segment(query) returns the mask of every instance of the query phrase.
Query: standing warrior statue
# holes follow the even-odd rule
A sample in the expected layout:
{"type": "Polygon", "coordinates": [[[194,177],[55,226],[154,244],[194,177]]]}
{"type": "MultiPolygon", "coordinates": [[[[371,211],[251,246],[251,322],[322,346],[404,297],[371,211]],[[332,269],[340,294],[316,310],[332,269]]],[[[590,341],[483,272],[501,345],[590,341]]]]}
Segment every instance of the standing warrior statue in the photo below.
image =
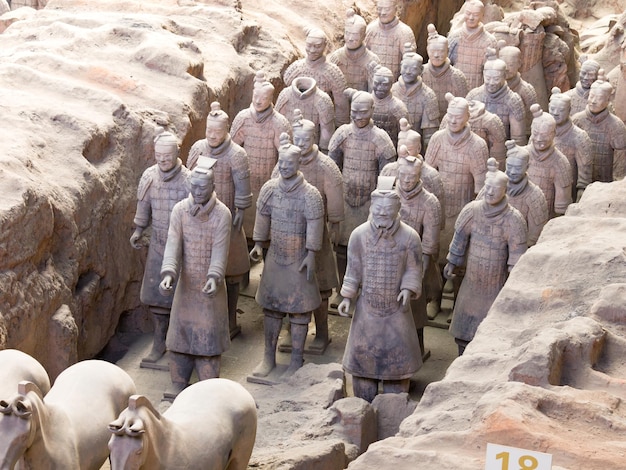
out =
{"type": "Polygon", "coordinates": [[[591,153],[593,157],[592,170],[592,181],[610,182],[614,180],[614,166],[624,166],[626,143],[626,125],[608,109],[613,92],[613,88],[609,82],[600,79],[591,84],[588,102],[586,108],[572,117],[572,122],[587,132],[592,144],[591,153]]]}
{"type": "Polygon", "coordinates": [[[530,162],[528,172],[529,179],[542,189],[548,203],[550,218],[564,214],[568,206],[572,201],[571,187],[573,181],[569,162],[562,152],[555,147],[554,140],[556,133],[556,122],[550,114],[544,112],[537,103],[530,108],[534,118],[531,128],[531,138],[527,146],[530,156],[530,162]]]}
{"type": "MultiPolygon", "coordinates": [[[[315,265],[316,269],[316,276],[322,302],[314,312],[316,330],[315,339],[307,351],[317,354],[322,354],[331,340],[328,329],[328,312],[329,298],[333,289],[339,287],[336,262],[331,242],[338,239],[339,233],[339,224],[344,218],[343,185],[341,172],[333,160],[322,153],[314,143],[315,125],[310,121],[305,119],[297,108],[294,113],[292,124],[294,136],[294,145],[300,148],[302,152],[300,163],[300,169],[306,181],[318,189],[323,199],[325,215],[322,248],[316,255],[315,265]]],[[[291,349],[290,330],[286,340],[278,346],[280,351],[286,351],[291,349]]],[[[279,177],[278,168],[274,169],[273,177],[279,177]]]]}
{"type": "Polygon", "coordinates": [[[347,244],[352,230],[362,223],[366,221],[369,213],[370,195],[375,188],[378,175],[385,165],[396,157],[396,152],[391,139],[385,131],[374,125],[372,118],[374,110],[374,98],[370,93],[348,89],[351,97],[351,123],[338,128],[331,139],[329,146],[329,156],[338,166],[343,174],[344,213],[345,217],[340,226],[340,235],[336,242],[337,259],[340,281],[345,273],[347,244]]]}
{"type": "Polygon", "coordinates": [[[408,119],[412,124],[417,132],[421,134],[424,140],[423,148],[427,148],[428,143],[432,135],[439,127],[440,120],[439,107],[435,92],[422,82],[423,64],[423,58],[418,54],[409,49],[411,45],[407,44],[407,51],[404,53],[401,65],[401,75],[396,83],[394,83],[391,90],[394,96],[398,98],[406,105],[408,112],[408,119]]]}
{"type": "Polygon", "coordinates": [[[314,79],[320,89],[329,95],[335,106],[335,121],[336,127],[349,122],[348,102],[343,92],[346,88],[346,79],[338,66],[327,60],[325,53],[327,46],[327,36],[320,28],[311,28],[306,31],[306,40],[305,44],[306,58],[300,59],[290,64],[284,73],[283,79],[286,86],[290,86],[295,78],[302,77],[310,77],[314,79]]]}
{"type": "Polygon", "coordinates": [[[142,246],[139,242],[145,228],[152,224],[152,231],[140,294],[140,299],[143,304],[147,305],[152,315],[154,326],[153,344],[150,354],[142,359],[142,364],[154,364],[164,355],[166,347],[165,342],[169,323],[172,298],[162,295],[159,290],[160,272],[170,219],[170,215],[174,205],[189,195],[186,183],[188,172],[178,157],[178,142],[174,135],[161,129],[154,141],[154,151],[156,164],[145,170],[138,185],[137,198],[137,206],[134,222],[136,227],[130,239],[132,247],[138,250],[142,246]]]}
{"type": "MultiPolygon", "coordinates": [[[[264,72],[260,71],[256,74],[251,106],[239,112],[233,121],[230,134],[233,142],[243,147],[248,156],[250,169],[250,186],[253,196],[252,203],[254,208],[260,190],[263,184],[271,178],[271,173],[278,159],[279,135],[284,132],[291,132],[289,121],[273,108],[273,102],[274,86],[266,80],[264,72]]],[[[255,210],[244,212],[244,230],[249,238],[254,228],[255,210]]]]}
{"type": "Polygon", "coordinates": [[[452,65],[448,56],[449,50],[448,40],[445,36],[439,35],[434,25],[429,23],[428,28],[427,50],[429,61],[424,66],[422,78],[425,84],[432,89],[437,97],[440,117],[444,116],[447,110],[448,103],[444,95],[449,92],[456,96],[466,96],[469,90],[466,77],[462,71],[452,65]]]}
{"type": "Polygon", "coordinates": [[[292,346],[291,361],[285,375],[289,376],[302,366],[304,347],[312,311],[320,307],[321,299],[315,275],[316,254],[322,247],[324,220],[324,209],[323,200],[318,190],[306,181],[299,169],[302,153],[300,148],[290,144],[288,134],[282,133],[278,165],[280,176],[270,180],[263,185],[257,204],[257,214],[253,236],[255,244],[250,254],[251,261],[259,261],[262,256],[264,243],[269,243],[269,249],[265,258],[262,276],[256,295],[256,301],[263,308],[264,318],[265,346],[263,361],[252,371],[254,376],[265,377],[275,368],[277,343],[284,317],[289,314],[291,325],[292,346]]]}
{"type": "Polygon", "coordinates": [[[376,6],[378,18],[367,25],[365,43],[367,48],[376,54],[380,60],[381,64],[391,70],[393,75],[394,81],[398,78],[400,71],[400,64],[404,50],[404,46],[407,42],[411,44],[413,50],[417,50],[415,36],[411,28],[407,25],[399,20],[397,16],[397,0],[376,0],[376,6]]]}
{"type": "Polygon", "coordinates": [[[591,183],[593,158],[591,141],[586,131],[573,124],[571,117],[571,98],[555,87],[552,91],[549,103],[549,113],[554,117],[556,124],[555,146],[568,158],[572,172],[572,181],[576,183],[572,185],[572,201],[578,202],[585,188],[591,183]]]}
{"type": "Polygon", "coordinates": [[[169,357],[172,387],[163,394],[165,399],[173,399],[188,385],[194,366],[200,381],[219,377],[222,353],[230,346],[227,293],[224,281],[228,256],[232,220],[230,211],[217,197],[214,191],[214,179],[211,167],[215,161],[207,157],[199,157],[198,164],[189,176],[190,196],[173,207],[161,272],[162,280],[158,288],[166,295],[172,293],[174,283],[178,281],[174,293],[171,322],[166,341],[169,357]]]}
{"type": "Polygon", "coordinates": [[[206,138],[194,143],[190,150],[187,162],[190,169],[194,169],[200,156],[207,156],[215,159],[216,163],[213,169],[214,182],[216,195],[230,210],[233,221],[233,226],[231,230],[230,247],[226,272],[226,284],[228,296],[228,306],[229,324],[231,339],[242,330],[237,323],[237,308],[240,284],[250,267],[245,233],[243,229],[243,224],[245,211],[250,208],[252,201],[252,195],[250,187],[250,169],[247,155],[244,149],[232,141],[228,132],[229,126],[229,117],[221,108],[219,102],[213,102],[207,119],[206,130],[206,138]]]}
{"type": "Polygon", "coordinates": [[[526,223],[520,213],[508,203],[506,195],[508,177],[498,169],[495,159],[489,158],[489,170],[485,179],[484,198],[468,203],[460,213],[456,223],[454,237],[450,245],[444,273],[447,278],[452,278],[457,267],[466,264],[466,273],[461,284],[455,304],[449,332],[454,336],[461,356],[468,343],[472,340],[479,325],[486,316],[489,309],[505,282],[510,271],[527,248],[527,234],[526,223]]]}
{"type": "Polygon", "coordinates": [[[337,309],[341,315],[347,316],[352,302],[357,298],[353,317],[343,359],[343,369],[352,375],[354,396],[371,402],[377,394],[379,382],[383,381],[383,393],[408,393],[411,376],[422,366],[422,362],[417,333],[411,312],[410,300],[421,296],[422,274],[422,256],[419,236],[415,230],[401,221],[399,215],[400,203],[398,194],[392,189],[393,177],[380,177],[392,180],[387,188],[380,188],[371,193],[371,215],[368,221],[357,227],[350,237],[348,249],[348,266],[340,293],[344,298],[337,309]]]}
{"type": "Polygon", "coordinates": [[[392,94],[392,88],[394,80],[391,72],[388,68],[378,65],[374,73],[372,94],[374,99],[374,113],[372,117],[375,126],[385,130],[390,137],[395,147],[397,144],[397,138],[399,130],[399,120],[403,118],[407,119],[409,116],[407,108],[401,99],[392,94]]]}
{"type": "Polygon", "coordinates": [[[376,54],[368,49],[364,43],[366,31],[366,23],[364,19],[355,13],[353,9],[349,8],[346,13],[346,17],[344,33],[344,46],[336,50],[328,56],[328,60],[332,63],[337,65],[343,73],[347,83],[347,87],[362,91],[371,91],[371,87],[373,76],[373,68],[370,64],[380,64],[380,60],[376,54]]]}
{"type": "Polygon", "coordinates": [[[571,89],[564,92],[571,100],[571,116],[585,110],[587,104],[591,86],[598,78],[598,74],[600,69],[600,64],[596,61],[592,59],[588,59],[582,62],[579,74],[579,80],[574,88],[571,89]]]}
{"type": "Polygon", "coordinates": [[[465,2],[464,22],[462,26],[450,32],[448,36],[449,48],[449,57],[452,64],[463,72],[467,80],[469,90],[480,86],[483,82],[483,66],[485,62],[485,52],[488,47],[496,49],[497,41],[495,36],[485,30],[482,21],[484,13],[484,4],[479,0],[469,0],[465,2]]]}

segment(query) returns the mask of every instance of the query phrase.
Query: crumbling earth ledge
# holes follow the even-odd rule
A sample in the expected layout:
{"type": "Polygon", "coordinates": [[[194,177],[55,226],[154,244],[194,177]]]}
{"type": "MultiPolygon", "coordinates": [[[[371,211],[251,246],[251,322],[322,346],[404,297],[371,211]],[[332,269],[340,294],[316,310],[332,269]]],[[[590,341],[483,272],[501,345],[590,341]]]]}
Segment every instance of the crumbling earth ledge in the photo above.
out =
{"type": "Polygon", "coordinates": [[[626,409],[623,403],[626,394],[626,285],[626,179],[612,183],[595,183],[588,187],[579,204],[570,206],[565,216],[552,220],[545,228],[537,244],[521,258],[464,355],[451,364],[444,379],[429,385],[414,413],[404,420],[397,436],[372,444],[366,453],[350,464],[349,469],[393,468],[397,470],[420,468],[470,470],[483,469],[487,442],[553,454],[553,469],[593,469],[624,468],[625,446],[621,436],[626,428],[626,409]]]}

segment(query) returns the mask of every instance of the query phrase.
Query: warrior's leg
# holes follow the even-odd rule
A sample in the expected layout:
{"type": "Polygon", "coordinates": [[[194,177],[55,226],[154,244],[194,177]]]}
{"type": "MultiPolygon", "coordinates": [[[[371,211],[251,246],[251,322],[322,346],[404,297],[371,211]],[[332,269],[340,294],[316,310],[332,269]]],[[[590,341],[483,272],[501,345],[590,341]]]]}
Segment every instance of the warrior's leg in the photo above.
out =
{"type": "Polygon", "coordinates": [[[264,309],[264,324],[265,346],[263,361],[255,368],[252,374],[259,377],[265,377],[276,367],[276,351],[277,343],[281,327],[282,327],[282,313],[264,309]]]}
{"type": "Polygon", "coordinates": [[[361,398],[371,403],[375,397],[378,393],[378,384],[379,380],[377,379],[366,378],[364,377],[353,376],[352,379],[353,389],[353,393],[355,397],[361,398]]]}
{"type": "Polygon", "coordinates": [[[167,332],[169,325],[170,313],[170,309],[155,307],[150,307],[150,310],[154,324],[153,343],[150,353],[142,359],[142,362],[155,363],[164,355],[166,348],[165,343],[167,332]]]}
{"type": "Polygon", "coordinates": [[[220,373],[221,359],[221,355],[217,355],[213,356],[200,356],[195,359],[195,364],[198,375],[199,380],[204,380],[214,378],[218,378],[220,373]]]}

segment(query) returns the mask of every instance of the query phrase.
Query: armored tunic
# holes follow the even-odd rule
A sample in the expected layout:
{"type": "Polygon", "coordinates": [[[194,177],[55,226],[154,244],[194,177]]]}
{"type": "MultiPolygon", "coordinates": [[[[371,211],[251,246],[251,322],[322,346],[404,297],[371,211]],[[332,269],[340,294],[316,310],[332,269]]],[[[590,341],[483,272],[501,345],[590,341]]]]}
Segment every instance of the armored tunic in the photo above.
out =
{"type": "Polygon", "coordinates": [[[349,50],[344,46],[336,50],[328,56],[328,61],[337,65],[343,73],[346,80],[347,87],[363,91],[371,91],[371,85],[373,81],[373,73],[374,67],[368,67],[370,63],[380,64],[380,60],[375,53],[367,49],[365,45],[361,45],[360,47],[354,50],[349,50]]]}
{"type": "MultiPolygon", "coordinates": [[[[617,150],[621,151],[626,149],[626,126],[618,117],[611,113],[606,109],[595,115],[586,108],[582,112],[575,114],[572,118],[573,123],[582,129],[586,131],[591,141],[591,153],[593,157],[592,172],[592,181],[611,182],[614,180],[613,174],[615,151],[617,150]]],[[[620,158],[624,158],[624,152],[619,152],[620,158]]]]}
{"type": "Polygon", "coordinates": [[[528,235],[527,243],[529,247],[536,243],[543,228],[549,219],[549,214],[548,203],[542,190],[526,177],[516,185],[509,182],[507,189],[507,193],[509,204],[520,212],[527,223],[528,235]]]}
{"type": "Polygon", "coordinates": [[[484,103],[486,110],[495,114],[499,117],[503,124],[507,138],[515,140],[517,144],[522,146],[527,143],[527,138],[525,130],[525,126],[526,112],[522,100],[519,95],[512,91],[506,83],[495,93],[489,93],[483,85],[470,91],[466,97],[468,101],[475,100],[484,103]]]}
{"type": "Polygon", "coordinates": [[[417,333],[409,305],[403,306],[396,300],[402,289],[407,289],[417,297],[421,294],[421,245],[417,232],[398,218],[390,229],[377,229],[370,220],[355,228],[348,245],[348,260],[346,273],[341,290],[342,296],[353,300],[361,287],[356,304],[343,358],[343,367],[345,371],[355,376],[383,380],[400,380],[409,378],[421,367],[422,362],[417,333]]]}
{"type": "Polygon", "coordinates": [[[326,60],[324,55],[317,60],[313,61],[306,58],[298,60],[289,65],[284,74],[283,79],[286,86],[290,86],[295,78],[302,77],[311,77],[316,81],[317,87],[329,95],[335,106],[335,121],[337,126],[344,124],[349,122],[349,105],[347,97],[343,93],[346,88],[346,80],[342,72],[338,66],[326,60]]]}
{"type": "Polygon", "coordinates": [[[224,281],[229,247],[230,233],[232,221],[229,209],[213,194],[208,202],[202,206],[195,204],[192,195],[180,202],[173,208],[161,273],[162,276],[168,274],[179,280],[174,295],[169,328],[166,340],[167,349],[171,351],[198,356],[213,356],[222,354],[230,346],[230,340],[226,286],[224,281]],[[217,292],[212,297],[201,292],[209,277],[215,278],[217,285],[217,292]]]}
{"type": "Polygon", "coordinates": [[[564,214],[568,206],[572,201],[572,177],[570,165],[567,159],[557,148],[553,146],[542,152],[538,152],[531,143],[526,147],[530,155],[528,174],[528,178],[542,190],[547,200],[550,218],[554,217],[558,214],[564,214]]]}
{"type": "Polygon", "coordinates": [[[511,90],[519,95],[522,100],[525,113],[525,123],[526,135],[529,137],[531,133],[532,115],[529,110],[532,104],[538,104],[538,97],[533,85],[523,79],[518,72],[517,76],[506,82],[511,90]]]}
{"type": "MultiPolygon", "coordinates": [[[[445,227],[444,207],[445,197],[443,182],[439,172],[434,168],[425,162],[423,162],[421,172],[421,182],[425,190],[435,196],[439,202],[440,208],[440,220],[441,224],[440,229],[445,227]]],[[[399,165],[397,161],[387,163],[381,171],[380,176],[392,176],[397,177],[399,165]]]]}
{"type": "Polygon", "coordinates": [[[486,59],[485,52],[488,47],[496,48],[497,42],[495,36],[485,30],[482,24],[474,31],[469,31],[464,23],[462,26],[451,31],[448,36],[449,48],[449,57],[451,64],[463,72],[466,78],[469,90],[479,87],[483,82],[483,67],[486,59]]]}
{"type": "Polygon", "coordinates": [[[439,109],[437,98],[433,90],[423,83],[420,77],[414,84],[407,85],[401,76],[397,82],[393,84],[391,91],[395,97],[400,99],[405,104],[408,111],[408,119],[414,129],[422,135],[425,147],[429,140],[431,135],[438,129],[440,120],[439,109]]]}
{"type": "MultiPolygon", "coordinates": [[[[255,207],[259,192],[263,184],[270,179],[272,171],[278,159],[279,138],[281,133],[286,132],[291,135],[291,127],[288,120],[271,107],[258,114],[252,105],[250,107],[239,112],[233,121],[231,128],[232,141],[243,147],[247,154],[250,170],[250,187],[252,194],[252,205],[255,207]]],[[[254,226],[255,210],[244,212],[244,232],[251,236],[254,226]]]]}
{"type": "MultiPolygon", "coordinates": [[[[328,291],[339,286],[336,263],[330,239],[327,223],[340,223],[344,218],[343,185],[341,172],[333,160],[319,151],[315,145],[308,154],[302,156],[300,163],[300,169],[306,181],[314,186],[319,191],[324,203],[325,223],[324,221],[322,249],[316,253],[316,275],[320,292],[328,291]]],[[[276,166],[272,175],[275,179],[280,175],[276,166]]]]}
{"type": "Polygon", "coordinates": [[[162,172],[156,164],[145,170],[138,185],[137,198],[138,199],[134,223],[138,227],[145,228],[152,224],[152,230],[140,294],[140,299],[143,304],[169,309],[172,304],[172,297],[163,295],[159,292],[160,272],[166,243],[171,212],[176,203],[186,198],[188,190],[185,184],[189,170],[178,160],[174,168],[168,172],[162,172]]]}
{"type": "Polygon", "coordinates": [[[300,109],[304,118],[313,122],[316,128],[316,143],[323,149],[327,149],[329,141],[335,129],[335,112],[333,103],[328,94],[317,87],[315,80],[309,77],[297,77],[292,83],[292,85],[283,89],[280,93],[275,105],[275,109],[289,120],[293,118],[295,109],[300,109]]]}
{"type": "Polygon", "coordinates": [[[399,78],[401,61],[403,56],[405,43],[411,43],[412,50],[416,50],[416,43],[415,36],[412,29],[397,18],[386,24],[381,23],[379,18],[373,21],[367,25],[365,41],[366,47],[377,55],[381,64],[391,70],[395,79],[399,78]]]}
{"type": "Polygon", "coordinates": [[[438,69],[433,66],[430,62],[425,64],[422,77],[423,82],[433,90],[437,98],[439,111],[439,115],[442,116],[446,115],[448,104],[445,95],[448,91],[457,97],[465,97],[469,90],[466,77],[462,71],[451,65],[448,57],[442,66],[438,69]]]}
{"type": "Polygon", "coordinates": [[[255,242],[270,242],[268,252],[265,258],[261,279],[256,295],[256,301],[264,309],[285,313],[299,314],[311,312],[320,305],[321,299],[316,277],[307,280],[307,269],[298,270],[308,251],[319,252],[322,247],[324,220],[324,210],[322,197],[316,188],[304,180],[304,176],[300,173],[291,180],[285,180],[281,177],[270,180],[263,185],[257,204],[257,213],[253,238],[255,242]]]}
{"type": "Polygon", "coordinates": [[[437,263],[439,252],[439,235],[442,217],[440,204],[436,197],[425,189],[424,190],[421,181],[413,190],[406,192],[397,186],[396,190],[400,196],[401,207],[400,212],[401,220],[415,230],[420,236],[423,255],[432,258],[424,275],[422,289],[422,296],[411,304],[413,316],[416,328],[424,328],[428,320],[426,310],[427,298],[427,291],[433,291],[441,287],[441,276],[437,263]],[[429,289],[429,285],[435,287],[429,289]]]}
{"type": "Polygon", "coordinates": [[[591,141],[586,131],[574,125],[569,118],[565,123],[557,126],[554,142],[555,146],[568,158],[572,172],[572,181],[576,183],[572,185],[572,201],[576,201],[578,189],[585,189],[592,180],[592,168],[593,158],[591,141]]]}
{"type": "Polygon", "coordinates": [[[568,90],[563,92],[565,94],[570,97],[571,101],[570,116],[574,117],[573,116],[578,113],[584,111],[587,105],[590,89],[584,89],[579,81],[574,88],[568,90]]]}
{"type": "Polygon", "coordinates": [[[353,123],[341,126],[334,134],[329,145],[329,155],[342,171],[343,179],[344,211],[345,218],[340,227],[340,238],[337,244],[346,246],[351,232],[356,227],[367,220],[369,213],[370,197],[371,193],[376,187],[378,176],[384,165],[396,157],[396,152],[390,137],[385,131],[377,127],[371,122],[363,128],[359,128],[353,123]]]}
{"type": "Polygon", "coordinates": [[[372,117],[375,126],[387,132],[394,146],[397,147],[398,133],[400,129],[399,122],[402,117],[410,121],[409,114],[406,106],[401,100],[390,93],[389,95],[382,99],[377,98],[373,93],[372,95],[374,102],[374,112],[372,117]]]}
{"type": "Polygon", "coordinates": [[[454,337],[466,341],[472,340],[479,325],[486,316],[492,304],[507,279],[509,270],[514,266],[527,248],[527,240],[526,223],[519,211],[508,204],[505,197],[503,202],[494,207],[481,200],[473,201],[467,204],[457,219],[454,235],[447,258],[450,263],[456,266],[460,266],[466,263],[466,271],[455,302],[450,332],[454,337]]]}
{"type": "MultiPolygon", "coordinates": [[[[195,142],[189,151],[188,163],[190,170],[194,168],[200,155],[209,156],[217,160],[213,168],[215,192],[219,200],[229,208],[233,217],[237,209],[246,210],[252,205],[252,195],[250,187],[250,172],[247,154],[244,149],[235,143],[227,136],[223,143],[215,148],[210,147],[206,139],[195,142]]],[[[226,273],[227,278],[240,276],[249,271],[250,266],[247,248],[246,236],[243,227],[239,231],[231,230],[230,246],[226,273]]]]}

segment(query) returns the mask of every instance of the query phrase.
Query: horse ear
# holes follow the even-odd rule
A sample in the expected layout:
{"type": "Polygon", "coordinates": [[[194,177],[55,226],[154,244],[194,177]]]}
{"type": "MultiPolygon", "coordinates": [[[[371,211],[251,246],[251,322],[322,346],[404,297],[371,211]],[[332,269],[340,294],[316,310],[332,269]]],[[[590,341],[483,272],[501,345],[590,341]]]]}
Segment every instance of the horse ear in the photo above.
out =
{"type": "Polygon", "coordinates": [[[43,394],[37,385],[29,381],[21,381],[18,385],[18,393],[25,396],[29,393],[32,392],[36,393],[39,398],[43,400],[43,394]]]}
{"type": "Polygon", "coordinates": [[[111,433],[118,435],[122,435],[123,433],[124,418],[125,417],[121,416],[114,420],[113,422],[109,423],[108,428],[111,433]]]}
{"type": "Polygon", "coordinates": [[[9,403],[5,400],[0,400],[0,413],[5,414],[11,414],[12,410],[12,409],[9,403]]]}
{"type": "Polygon", "coordinates": [[[32,414],[31,404],[29,399],[25,397],[26,398],[21,398],[15,401],[13,408],[15,414],[19,417],[23,419],[29,419],[32,414]]]}
{"type": "Polygon", "coordinates": [[[132,395],[129,399],[128,409],[132,411],[137,411],[141,407],[145,407],[149,409],[157,418],[160,418],[160,414],[153,406],[149,399],[143,395],[132,395]]]}

